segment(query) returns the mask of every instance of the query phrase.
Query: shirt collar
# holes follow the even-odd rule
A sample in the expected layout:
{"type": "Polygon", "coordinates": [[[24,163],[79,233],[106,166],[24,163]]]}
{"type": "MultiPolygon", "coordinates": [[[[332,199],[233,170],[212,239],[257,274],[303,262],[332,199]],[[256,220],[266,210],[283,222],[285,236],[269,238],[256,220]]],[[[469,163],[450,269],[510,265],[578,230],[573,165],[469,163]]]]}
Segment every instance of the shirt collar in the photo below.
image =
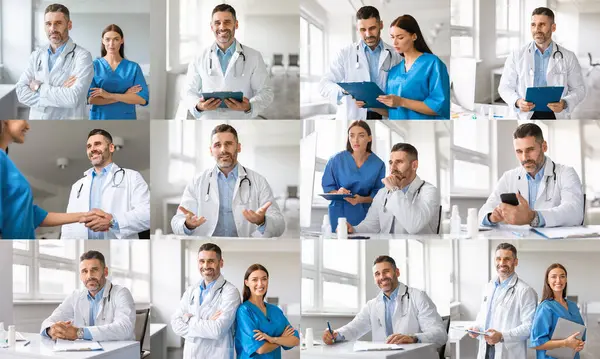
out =
{"type": "Polygon", "coordinates": [[[68,41],[62,45],[59,47],[58,47],[54,53],[52,53],[51,49],[51,45],[50,47],[49,45],[47,50],[49,55],[52,56],[52,55],[57,56],[61,54],[68,43],[68,41]]]}
{"type": "Polygon", "coordinates": [[[548,57],[552,52],[553,46],[553,42],[551,42],[548,47],[544,52],[543,55],[541,52],[538,47],[534,45],[536,50],[536,53],[543,56],[544,57],[548,57]]]}
{"type": "Polygon", "coordinates": [[[201,292],[203,290],[209,290],[213,287],[216,282],[216,279],[206,285],[204,280],[201,281],[200,288],[201,292]]]}
{"type": "Polygon", "coordinates": [[[223,52],[217,45],[217,54],[224,56],[225,55],[230,55],[235,51],[237,44],[237,40],[232,41],[234,42],[223,52]]]}
{"type": "Polygon", "coordinates": [[[542,179],[544,175],[547,158],[545,158],[543,163],[539,171],[536,173],[535,178],[531,177],[532,176],[528,173],[526,173],[526,178],[527,176],[528,181],[531,180],[538,181],[542,179]]]}
{"type": "Polygon", "coordinates": [[[92,297],[88,290],[88,292],[87,296],[88,300],[95,302],[99,302],[100,300],[103,296],[104,291],[105,287],[104,286],[101,290],[96,293],[95,297],[92,297]]]}
{"type": "Polygon", "coordinates": [[[383,298],[384,296],[384,301],[392,301],[396,299],[398,295],[399,288],[400,286],[398,285],[396,289],[391,293],[389,299],[384,293],[383,298]]]}
{"type": "MultiPolygon", "coordinates": [[[[111,170],[113,164],[112,162],[106,166],[102,169],[101,174],[102,176],[105,175],[111,170]]],[[[93,177],[100,176],[96,173],[95,169],[92,169],[92,175],[93,177]]]]}
{"type": "Polygon", "coordinates": [[[378,44],[374,50],[371,50],[369,46],[368,46],[364,40],[361,40],[361,42],[362,46],[365,51],[375,52],[378,50],[382,50],[383,48],[383,41],[380,39],[378,44]]]}
{"type": "Polygon", "coordinates": [[[217,169],[218,173],[218,178],[224,180],[229,180],[229,178],[232,178],[237,181],[238,175],[238,164],[236,164],[232,170],[231,172],[230,170],[229,176],[225,177],[224,173],[219,169],[217,169]]]}
{"type": "Polygon", "coordinates": [[[509,282],[511,281],[515,274],[514,271],[506,280],[501,283],[500,282],[500,278],[498,277],[494,283],[496,287],[500,286],[502,288],[506,287],[509,282]]]}

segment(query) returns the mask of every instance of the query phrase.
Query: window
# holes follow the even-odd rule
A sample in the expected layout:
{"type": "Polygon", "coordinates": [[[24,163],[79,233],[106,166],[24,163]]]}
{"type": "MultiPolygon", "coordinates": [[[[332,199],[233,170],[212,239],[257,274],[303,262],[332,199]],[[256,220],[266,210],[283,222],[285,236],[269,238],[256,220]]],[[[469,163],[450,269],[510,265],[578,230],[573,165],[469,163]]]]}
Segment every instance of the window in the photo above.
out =
{"type": "Polygon", "coordinates": [[[301,304],[303,313],[356,313],[359,309],[359,287],[360,268],[359,261],[361,250],[359,242],[307,239],[302,241],[302,293],[301,304]]]}
{"type": "Polygon", "coordinates": [[[112,241],[110,244],[110,251],[109,272],[112,282],[129,288],[131,292],[135,302],[150,303],[150,241],[112,241]]]}
{"type": "Polygon", "coordinates": [[[461,195],[483,195],[487,197],[490,191],[491,183],[490,129],[488,121],[458,120],[453,122],[451,166],[452,170],[451,183],[450,181],[451,193],[461,195]]]}
{"type": "Polygon", "coordinates": [[[521,4],[520,0],[496,0],[496,52],[497,56],[507,56],[511,51],[519,46],[521,15],[521,4]]]}
{"type": "Polygon", "coordinates": [[[372,150],[377,153],[377,154],[384,163],[388,171],[389,169],[389,158],[391,149],[395,143],[405,142],[404,138],[405,138],[403,131],[401,132],[395,125],[391,125],[388,121],[377,121],[374,126],[370,124],[372,131],[374,131],[373,136],[373,141],[372,150]]]}
{"type": "Polygon", "coordinates": [[[315,21],[305,14],[301,14],[300,21],[300,61],[301,89],[301,103],[308,103],[321,101],[325,100],[320,95],[318,89],[318,83],[324,72],[325,66],[325,61],[324,57],[325,51],[325,43],[323,27],[315,21]]]}
{"type": "Polygon", "coordinates": [[[170,157],[168,179],[170,184],[185,184],[192,178],[195,172],[196,164],[196,140],[195,121],[168,121],[169,143],[169,151],[170,157]]]}
{"type": "Polygon", "coordinates": [[[188,63],[192,61],[196,52],[200,47],[200,36],[198,14],[201,13],[199,1],[195,0],[169,0],[167,3],[167,45],[166,49],[167,53],[167,70],[176,70],[183,69],[188,63]],[[178,9],[174,11],[169,10],[178,5],[178,9]]]}
{"type": "Polygon", "coordinates": [[[476,57],[476,37],[475,32],[477,8],[477,0],[451,0],[450,4],[451,6],[451,55],[454,57],[476,57]]]}

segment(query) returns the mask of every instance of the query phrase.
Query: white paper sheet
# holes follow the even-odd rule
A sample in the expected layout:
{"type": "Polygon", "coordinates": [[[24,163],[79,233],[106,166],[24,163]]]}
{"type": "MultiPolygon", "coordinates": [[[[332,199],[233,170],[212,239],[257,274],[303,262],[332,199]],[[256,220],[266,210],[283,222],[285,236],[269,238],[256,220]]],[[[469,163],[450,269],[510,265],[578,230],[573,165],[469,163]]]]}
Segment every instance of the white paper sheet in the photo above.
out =
{"type": "Polygon", "coordinates": [[[102,346],[96,341],[80,340],[71,341],[67,340],[57,339],[57,340],[54,346],[54,351],[90,351],[103,350],[102,346]]]}
{"type": "Polygon", "coordinates": [[[354,352],[367,351],[377,351],[398,350],[404,350],[403,345],[393,344],[387,344],[379,342],[370,342],[358,341],[354,343],[353,350],[354,352]]]}

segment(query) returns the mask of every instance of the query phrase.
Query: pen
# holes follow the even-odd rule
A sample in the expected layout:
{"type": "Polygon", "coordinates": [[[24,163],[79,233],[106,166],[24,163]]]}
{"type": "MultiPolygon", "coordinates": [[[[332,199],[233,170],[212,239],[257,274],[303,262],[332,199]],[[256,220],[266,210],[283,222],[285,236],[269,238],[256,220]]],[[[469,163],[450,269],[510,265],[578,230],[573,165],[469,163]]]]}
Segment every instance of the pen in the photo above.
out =
{"type": "Polygon", "coordinates": [[[516,231],[512,231],[512,235],[513,234],[519,237],[524,237],[524,234],[516,231]]]}
{"type": "Polygon", "coordinates": [[[331,328],[330,322],[329,321],[327,322],[328,328],[328,329],[332,337],[332,342],[336,343],[335,342],[335,340],[333,332],[331,328]]]}
{"type": "Polygon", "coordinates": [[[30,343],[30,341],[27,341],[24,345],[24,347],[29,345],[30,343]]]}

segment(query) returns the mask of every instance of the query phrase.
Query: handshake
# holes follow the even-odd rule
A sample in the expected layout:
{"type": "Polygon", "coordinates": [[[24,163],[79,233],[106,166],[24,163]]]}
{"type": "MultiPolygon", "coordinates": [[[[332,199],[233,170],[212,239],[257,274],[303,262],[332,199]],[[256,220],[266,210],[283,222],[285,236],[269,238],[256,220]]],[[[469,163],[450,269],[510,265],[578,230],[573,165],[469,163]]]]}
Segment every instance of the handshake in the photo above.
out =
{"type": "Polygon", "coordinates": [[[88,212],[83,214],[83,216],[79,219],[79,223],[84,223],[86,227],[90,229],[95,232],[107,232],[114,224],[112,215],[103,211],[99,209],[93,209],[88,212]]]}

